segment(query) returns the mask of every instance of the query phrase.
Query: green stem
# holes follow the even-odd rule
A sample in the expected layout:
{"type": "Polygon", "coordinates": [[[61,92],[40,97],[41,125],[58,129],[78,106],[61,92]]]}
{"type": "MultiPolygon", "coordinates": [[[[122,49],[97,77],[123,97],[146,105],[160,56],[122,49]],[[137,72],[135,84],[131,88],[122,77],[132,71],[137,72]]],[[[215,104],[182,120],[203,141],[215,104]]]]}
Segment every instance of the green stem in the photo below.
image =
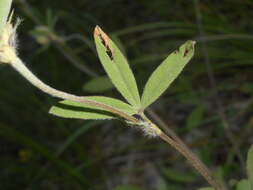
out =
{"type": "Polygon", "coordinates": [[[159,136],[162,139],[169,144],[184,156],[197,171],[205,178],[207,182],[217,190],[227,190],[227,188],[217,181],[213,176],[209,170],[199,158],[189,149],[188,148],[185,144],[179,143],[175,141],[164,133],[162,131],[159,136]]]}
{"type": "Polygon", "coordinates": [[[151,117],[155,120],[168,135],[162,132],[162,133],[158,136],[165,141],[173,147],[184,156],[197,171],[206,179],[208,183],[217,189],[226,190],[227,190],[225,186],[217,181],[209,170],[207,166],[194,154],[177,134],[165,124],[159,116],[152,111],[153,110],[148,109],[148,112],[151,117]]]}

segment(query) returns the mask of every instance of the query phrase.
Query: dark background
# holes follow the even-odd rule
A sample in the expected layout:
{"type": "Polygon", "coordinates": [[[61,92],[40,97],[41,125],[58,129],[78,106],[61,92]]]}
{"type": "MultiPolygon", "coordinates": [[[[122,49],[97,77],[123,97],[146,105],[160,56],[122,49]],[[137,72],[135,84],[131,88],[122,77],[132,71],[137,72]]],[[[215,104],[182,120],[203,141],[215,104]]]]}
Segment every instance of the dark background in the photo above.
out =
{"type": "MultiPolygon", "coordinates": [[[[152,1],[144,0],[96,0],[50,0],[14,0],[15,15],[22,18],[23,22],[19,28],[19,55],[34,73],[45,82],[58,89],[80,95],[103,95],[123,99],[116,90],[102,82],[91,85],[93,88],[85,86],[96,77],[106,75],[97,57],[93,41],[93,29],[97,25],[102,27],[122,49],[126,55],[135,74],[140,92],[152,72],[170,52],[189,39],[197,40],[195,55],[179,77],[160,99],[151,106],[152,111],[156,113],[155,118],[161,119],[181,137],[215,173],[220,179],[226,181],[232,188],[236,181],[246,177],[245,166],[246,153],[253,141],[252,136],[253,53],[252,36],[253,1],[247,0],[212,0],[208,1],[182,0],[173,1],[159,0],[152,1]]],[[[10,67],[0,65],[0,72],[0,185],[3,190],[15,189],[58,190],[72,189],[103,190],[176,190],[187,189],[191,190],[208,185],[204,179],[192,169],[182,156],[159,139],[149,139],[142,136],[140,132],[130,128],[118,121],[92,121],[63,119],[48,114],[49,107],[58,101],[36,89],[10,67]]]]}

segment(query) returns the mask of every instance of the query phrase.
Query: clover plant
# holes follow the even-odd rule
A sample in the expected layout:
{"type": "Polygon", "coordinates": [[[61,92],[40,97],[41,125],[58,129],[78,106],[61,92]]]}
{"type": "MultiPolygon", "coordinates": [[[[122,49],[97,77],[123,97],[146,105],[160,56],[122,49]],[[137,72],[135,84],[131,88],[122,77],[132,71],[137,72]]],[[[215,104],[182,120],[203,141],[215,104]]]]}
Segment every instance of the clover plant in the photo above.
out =
{"type": "MultiPolygon", "coordinates": [[[[140,95],[134,75],[129,65],[127,60],[115,43],[105,34],[99,26],[95,26],[94,37],[98,56],[104,69],[111,81],[118,91],[124,97],[125,102],[115,98],[100,96],[79,96],[75,95],[55,89],[46,84],[33,74],[25,65],[21,59],[17,56],[17,27],[20,22],[19,20],[13,25],[11,21],[12,13],[7,21],[6,18],[10,8],[11,1],[7,1],[1,0],[0,4],[8,8],[0,7],[0,63],[7,64],[11,66],[32,84],[44,92],[52,96],[62,99],[63,100],[50,108],[49,113],[57,116],[66,118],[89,119],[118,119],[126,123],[126,125],[130,125],[142,130],[144,134],[150,137],[159,137],[172,146],[186,158],[190,163],[207,181],[212,187],[218,190],[223,190],[227,189],[224,185],[216,180],[209,170],[183,142],[173,133],[167,135],[145,115],[145,109],[157,100],[166,90],[182,71],[186,64],[190,61],[194,54],[194,48],[195,42],[191,40],[187,41],[176,50],[169,54],[167,58],[156,68],[149,78],[144,88],[142,95],[140,95]]],[[[249,179],[241,181],[238,185],[237,190],[248,190],[249,185],[252,185],[253,175],[253,149],[251,148],[248,158],[248,167],[249,179]]]]}

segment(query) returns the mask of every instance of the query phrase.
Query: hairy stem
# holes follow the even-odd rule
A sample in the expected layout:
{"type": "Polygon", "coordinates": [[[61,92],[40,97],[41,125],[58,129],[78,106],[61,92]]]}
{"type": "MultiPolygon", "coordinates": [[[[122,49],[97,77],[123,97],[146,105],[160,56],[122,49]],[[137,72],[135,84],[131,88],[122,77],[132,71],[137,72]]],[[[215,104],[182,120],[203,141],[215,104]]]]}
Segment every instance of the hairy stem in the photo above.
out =
{"type": "Polygon", "coordinates": [[[209,170],[199,158],[184,144],[183,144],[181,140],[181,143],[179,143],[175,141],[164,133],[162,131],[159,136],[162,139],[169,144],[184,156],[197,171],[205,178],[207,182],[217,190],[227,190],[226,187],[225,187],[214,178],[209,170]]]}
{"type": "Polygon", "coordinates": [[[168,143],[173,147],[179,152],[185,156],[183,157],[186,157],[192,165],[208,182],[208,183],[216,188],[221,187],[220,189],[225,190],[226,188],[221,185],[213,178],[211,173],[207,167],[204,164],[188,147],[178,135],[164,123],[164,121],[155,113],[152,110],[148,109],[148,113],[169,136],[165,135],[167,134],[162,133],[159,135],[160,137],[161,138],[168,143]]]}

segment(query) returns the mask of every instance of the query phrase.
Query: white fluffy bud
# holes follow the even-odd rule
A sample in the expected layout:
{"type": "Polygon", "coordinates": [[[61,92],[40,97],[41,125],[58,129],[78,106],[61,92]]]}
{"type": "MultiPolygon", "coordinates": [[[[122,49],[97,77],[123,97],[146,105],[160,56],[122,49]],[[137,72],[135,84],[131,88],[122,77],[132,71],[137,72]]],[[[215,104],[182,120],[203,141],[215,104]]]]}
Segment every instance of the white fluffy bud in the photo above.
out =
{"type": "Polygon", "coordinates": [[[20,23],[20,19],[18,19],[16,23],[13,25],[11,22],[13,13],[12,13],[9,18],[4,27],[1,34],[0,35],[0,62],[3,63],[11,63],[17,58],[16,54],[17,44],[17,35],[16,31],[18,26],[20,23]]]}

